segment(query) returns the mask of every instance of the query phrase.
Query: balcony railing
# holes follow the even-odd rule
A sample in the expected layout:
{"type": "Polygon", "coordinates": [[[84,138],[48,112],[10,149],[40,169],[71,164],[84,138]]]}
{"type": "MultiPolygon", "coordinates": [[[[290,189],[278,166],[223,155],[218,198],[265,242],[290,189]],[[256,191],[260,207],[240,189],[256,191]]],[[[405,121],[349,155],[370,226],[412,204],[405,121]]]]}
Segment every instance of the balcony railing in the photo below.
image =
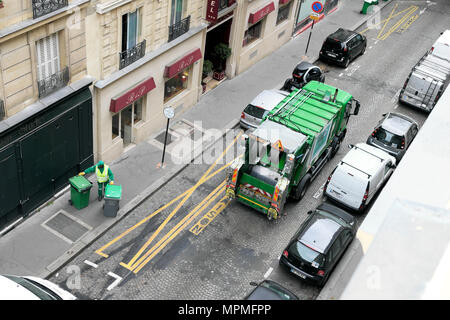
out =
{"type": "Polygon", "coordinates": [[[38,84],[39,98],[42,98],[59,89],[67,85],[69,81],[69,69],[70,68],[66,67],[65,68],[60,71],[59,71],[47,78],[42,80],[38,81],[38,84]]]}
{"type": "Polygon", "coordinates": [[[145,55],[146,45],[146,40],[144,39],[143,41],[135,45],[134,47],[120,53],[119,54],[119,69],[122,69],[143,57],[145,55]]]}
{"type": "Polygon", "coordinates": [[[189,31],[190,23],[190,16],[186,17],[188,18],[183,19],[176,23],[170,26],[169,27],[169,42],[189,31]]]}
{"type": "Polygon", "coordinates": [[[34,19],[45,15],[64,7],[68,6],[68,0],[32,0],[33,18],[34,19]]]}
{"type": "Polygon", "coordinates": [[[1,121],[5,118],[6,114],[4,106],[4,104],[3,100],[0,99],[0,121],[1,121]]]}

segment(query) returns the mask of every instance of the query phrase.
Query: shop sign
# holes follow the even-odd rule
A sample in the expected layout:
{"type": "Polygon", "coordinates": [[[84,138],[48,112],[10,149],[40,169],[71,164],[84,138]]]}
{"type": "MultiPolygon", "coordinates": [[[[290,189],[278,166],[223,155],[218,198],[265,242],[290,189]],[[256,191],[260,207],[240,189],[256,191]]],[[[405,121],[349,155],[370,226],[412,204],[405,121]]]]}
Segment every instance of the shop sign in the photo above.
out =
{"type": "Polygon", "coordinates": [[[275,8],[274,2],[272,2],[267,5],[254,13],[250,14],[248,22],[251,24],[253,24],[259,21],[264,18],[264,17],[276,9],[275,8]]]}
{"type": "Polygon", "coordinates": [[[153,77],[151,77],[127,92],[115,98],[111,99],[110,107],[110,111],[115,113],[121,110],[134,102],[142,97],[150,91],[156,87],[153,77]]]}
{"type": "Polygon", "coordinates": [[[171,78],[183,70],[202,58],[201,50],[198,48],[192,51],[181,58],[170,64],[165,67],[164,76],[164,77],[169,78],[171,78]]]}

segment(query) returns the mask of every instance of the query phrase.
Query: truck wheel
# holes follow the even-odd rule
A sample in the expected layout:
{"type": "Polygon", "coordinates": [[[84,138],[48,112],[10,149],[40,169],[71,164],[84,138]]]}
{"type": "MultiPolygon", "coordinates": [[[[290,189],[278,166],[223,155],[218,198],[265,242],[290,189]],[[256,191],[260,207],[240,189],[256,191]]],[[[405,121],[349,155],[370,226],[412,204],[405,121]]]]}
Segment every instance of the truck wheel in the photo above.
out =
{"type": "Polygon", "coordinates": [[[302,199],[305,195],[311,181],[311,176],[310,174],[306,174],[300,182],[295,190],[295,192],[294,197],[293,195],[294,200],[298,201],[302,199]]]}
{"type": "Polygon", "coordinates": [[[340,147],[340,139],[338,137],[334,137],[333,140],[332,144],[332,148],[330,156],[330,159],[332,159],[336,154],[340,147]]]}

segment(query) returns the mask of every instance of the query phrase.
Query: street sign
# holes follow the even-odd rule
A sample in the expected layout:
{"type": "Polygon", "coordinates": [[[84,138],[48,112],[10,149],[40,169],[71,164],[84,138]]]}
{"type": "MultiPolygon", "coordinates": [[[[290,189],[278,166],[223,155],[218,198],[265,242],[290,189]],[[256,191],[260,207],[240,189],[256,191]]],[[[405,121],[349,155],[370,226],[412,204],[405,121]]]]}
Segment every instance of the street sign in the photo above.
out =
{"type": "Polygon", "coordinates": [[[323,6],[321,2],[317,1],[316,1],[312,3],[312,8],[313,12],[317,13],[321,13],[323,9],[323,6]]]}
{"type": "Polygon", "coordinates": [[[164,108],[163,112],[166,117],[166,118],[170,119],[174,117],[175,113],[174,108],[172,107],[168,107],[164,108]]]}
{"type": "Polygon", "coordinates": [[[314,12],[310,15],[310,19],[315,20],[315,21],[319,20],[320,16],[318,13],[314,13],[314,12]]]}

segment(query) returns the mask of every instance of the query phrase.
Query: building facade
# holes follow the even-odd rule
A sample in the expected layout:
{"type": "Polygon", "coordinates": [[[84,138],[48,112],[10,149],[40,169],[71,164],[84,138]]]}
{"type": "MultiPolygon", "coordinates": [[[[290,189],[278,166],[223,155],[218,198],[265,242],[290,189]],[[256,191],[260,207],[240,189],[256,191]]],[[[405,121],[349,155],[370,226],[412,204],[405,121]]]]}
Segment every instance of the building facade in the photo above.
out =
{"type": "Polygon", "coordinates": [[[2,176],[0,183],[0,228],[26,215],[60,189],[66,185],[69,178],[93,162],[92,133],[92,99],[89,85],[93,82],[87,75],[85,35],[85,21],[89,0],[3,0],[0,10],[0,172],[2,176]]]}

